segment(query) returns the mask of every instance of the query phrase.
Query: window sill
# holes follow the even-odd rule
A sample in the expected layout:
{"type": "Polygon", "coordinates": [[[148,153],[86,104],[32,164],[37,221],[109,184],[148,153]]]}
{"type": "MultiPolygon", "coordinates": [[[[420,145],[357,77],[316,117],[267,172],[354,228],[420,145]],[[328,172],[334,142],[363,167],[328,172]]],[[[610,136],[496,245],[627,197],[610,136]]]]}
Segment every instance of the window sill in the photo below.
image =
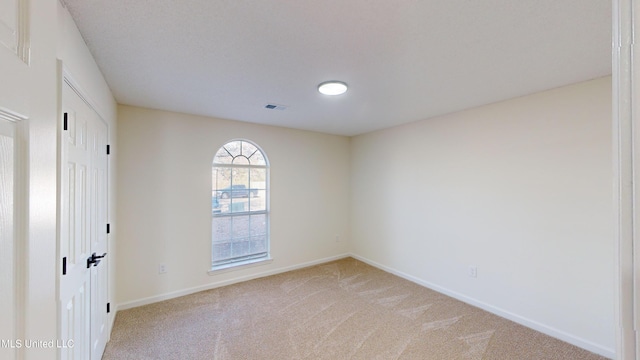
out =
{"type": "Polygon", "coordinates": [[[265,258],[255,259],[234,263],[213,267],[211,270],[207,271],[209,275],[216,275],[227,272],[232,271],[249,268],[257,266],[265,265],[270,263],[274,260],[270,257],[265,258]]]}

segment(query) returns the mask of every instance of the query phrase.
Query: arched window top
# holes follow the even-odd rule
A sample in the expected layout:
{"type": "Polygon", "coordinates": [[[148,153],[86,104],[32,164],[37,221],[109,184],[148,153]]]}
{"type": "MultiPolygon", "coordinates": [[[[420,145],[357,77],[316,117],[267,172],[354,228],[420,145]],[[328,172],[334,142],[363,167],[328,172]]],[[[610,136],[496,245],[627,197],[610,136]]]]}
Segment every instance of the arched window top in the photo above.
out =
{"type": "Polygon", "coordinates": [[[243,165],[264,167],[268,167],[268,162],[264,154],[256,145],[249,141],[245,140],[232,140],[221,147],[217,152],[213,160],[213,165],[243,165]]]}

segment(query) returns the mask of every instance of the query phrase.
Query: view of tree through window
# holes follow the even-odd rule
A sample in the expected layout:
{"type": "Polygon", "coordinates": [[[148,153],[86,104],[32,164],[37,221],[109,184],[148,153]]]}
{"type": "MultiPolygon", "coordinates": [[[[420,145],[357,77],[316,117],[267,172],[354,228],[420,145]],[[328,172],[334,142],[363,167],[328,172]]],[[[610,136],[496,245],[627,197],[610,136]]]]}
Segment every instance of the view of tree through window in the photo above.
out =
{"type": "Polygon", "coordinates": [[[218,150],[213,160],[212,171],[212,267],[226,265],[232,263],[268,257],[269,249],[268,224],[268,163],[264,154],[257,146],[247,140],[235,140],[227,143],[218,150]]]}

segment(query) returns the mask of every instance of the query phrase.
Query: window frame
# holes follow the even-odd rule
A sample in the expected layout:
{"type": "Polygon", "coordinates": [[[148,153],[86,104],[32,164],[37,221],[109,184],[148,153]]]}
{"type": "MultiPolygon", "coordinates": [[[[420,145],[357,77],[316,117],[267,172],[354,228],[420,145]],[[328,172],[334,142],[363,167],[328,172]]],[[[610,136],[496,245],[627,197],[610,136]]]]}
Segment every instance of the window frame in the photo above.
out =
{"type": "MultiPolygon", "coordinates": [[[[212,215],[211,252],[211,269],[208,274],[217,273],[231,269],[243,268],[271,262],[270,215],[270,164],[266,154],[263,149],[254,142],[246,139],[232,139],[227,141],[216,150],[212,162],[212,174],[214,169],[227,168],[233,173],[233,169],[249,169],[249,174],[251,169],[264,169],[265,173],[265,180],[264,189],[264,209],[252,211],[250,207],[245,211],[233,211],[214,213],[214,208],[212,203],[211,208],[212,215]],[[233,223],[233,219],[238,217],[249,216],[248,228],[251,229],[251,224],[250,220],[253,215],[265,215],[265,242],[265,253],[254,256],[250,254],[243,256],[228,259],[228,261],[216,263],[214,248],[216,239],[213,227],[213,222],[221,218],[229,218],[233,223]],[[264,165],[240,164],[233,164],[234,159],[240,156],[246,157],[242,152],[242,142],[247,143],[256,148],[264,160],[264,165]],[[223,148],[232,158],[231,163],[216,163],[217,155],[223,148]],[[233,156],[225,146],[235,142],[240,142],[240,155],[233,156]]],[[[221,199],[219,195],[220,189],[214,189],[214,177],[212,176],[211,191],[212,198],[221,199]]],[[[233,185],[233,175],[232,175],[229,186],[229,199],[233,202],[233,185]]],[[[249,180],[247,190],[247,197],[251,200],[251,181],[249,180]]],[[[233,242],[235,238],[231,237],[229,242],[233,242]]]]}

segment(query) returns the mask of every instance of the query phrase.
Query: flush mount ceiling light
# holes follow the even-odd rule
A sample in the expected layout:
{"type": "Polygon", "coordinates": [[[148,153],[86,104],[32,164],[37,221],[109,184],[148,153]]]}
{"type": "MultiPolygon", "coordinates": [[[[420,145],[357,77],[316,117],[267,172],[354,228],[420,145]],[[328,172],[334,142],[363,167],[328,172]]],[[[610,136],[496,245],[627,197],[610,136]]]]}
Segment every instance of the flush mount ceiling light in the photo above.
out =
{"type": "Polygon", "coordinates": [[[322,83],[318,85],[318,91],[325,95],[339,95],[345,93],[347,90],[347,84],[343,82],[339,81],[328,81],[322,83]]]}

